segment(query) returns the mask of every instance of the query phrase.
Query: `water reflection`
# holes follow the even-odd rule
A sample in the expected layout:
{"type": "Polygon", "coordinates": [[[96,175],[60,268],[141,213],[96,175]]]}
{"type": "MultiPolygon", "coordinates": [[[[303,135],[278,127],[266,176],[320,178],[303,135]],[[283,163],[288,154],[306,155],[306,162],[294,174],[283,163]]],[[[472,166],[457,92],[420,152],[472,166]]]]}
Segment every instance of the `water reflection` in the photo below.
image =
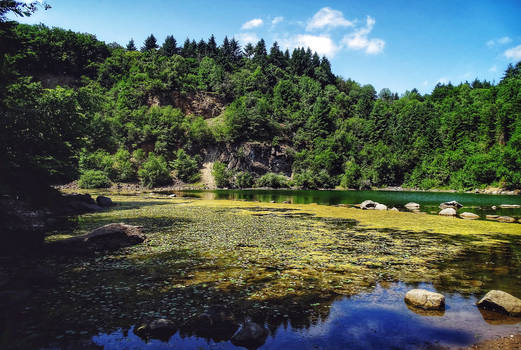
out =
{"type": "MultiPolygon", "coordinates": [[[[480,311],[475,305],[476,298],[453,294],[446,295],[447,310],[440,314],[425,314],[409,308],[403,301],[404,293],[412,287],[401,283],[394,283],[385,285],[378,285],[372,292],[335,300],[329,305],[324,305],[326,312],[317,320],[301,327],[303,322],[293,315],[286,315],[278,319],[254,320],[269,329],[269,335],[258,349],[414,349],[436,345],[450,347],[465,346],[481,340],[521,331],[521,319],[501,316],[493,313],[480,311]]],[[[194,349],[237,349],[230,339],[238,327],[233,315],[223,313],[211,322],[203,322],[198,326],[189,322],[167,341],[140,338],[134,332],[134,326],[127,332],[120,330],[106,334],[100,334],[92,338],[93,342],[108,349],[164,349],[171,348],[194,349]]],[[[433,290],[432,285],[420,285],[420,287],[433,290]]]]}

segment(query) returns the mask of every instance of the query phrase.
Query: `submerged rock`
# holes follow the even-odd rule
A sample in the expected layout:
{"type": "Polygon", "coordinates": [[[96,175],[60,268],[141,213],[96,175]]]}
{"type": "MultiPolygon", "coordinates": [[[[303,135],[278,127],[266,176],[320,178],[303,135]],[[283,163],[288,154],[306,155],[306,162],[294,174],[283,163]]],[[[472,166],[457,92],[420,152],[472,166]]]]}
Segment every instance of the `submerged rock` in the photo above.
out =
{"type": "Polygon", "coordinates": [[[498,290],[491,290],[480,300],[477,303],[478,307],[496,311],[507,314],[511,316],[521,316],[521,300],[505,292],[498,290]]]}
{"type": "Polygon", "coordinates": [[[463,205],[455,201],[448,201],[450,202],[445,202],[440,204],[439,208],[441,209],[452,208],[457,210],[463,207],[463,205]]]}
{"type": "Polygon", "coordinates": [[[469,219],[471,220],[478,219],[480,216],[474,213],[469,212],[465,212],[460,214],[460,217],[464,219],[469,219]]]}
{"type": "Polygon", "coordinates": [[[412,202],[410,202],[405,205],[405,206],[407,209],[412,210],[418,209],[420,208],[420,204],[412,202]]]}
{"type": "Polygon", "coordinates": [[[114,205],[114,204],[111,199],[111,198],[104,196],[98,196],[96,199],[96,203],[101,207],[109,207],[114,205]]]}
{"type": "Polygon", "coordinates": [[[375,207],[380,203],[377,203],[373,201],[369,200],[365,200],[360,204],[360,208],[366,210],[371,209],[375,209],[375,207]]]}
{"type": "Polygon", "coordinates": [[[407,304],[423,309],[428,310],[441,310],[445,308],[445,298],[442,294],[428,291],[423,289],[414,289],[407,292],[404,299],[407,304]]]}
{"type": "Polygon", "coordinates": [[[378,203],[377,203],[374,209],[377,210],[386,210],[388,209],[386,205],[378,203]]]}
{"type": "Polygon", "coordinates": [[[254,348],[259,347],[265,343],[268,333],[268,332],[265,328],[258,324],[253,322],[245,322],[241,328],[235,333],[231,339],[232,344],[238,346],[242,346],[248,348],[252,347],[254,348]]]}
{"type": "Polygon", "coordinates": [[[444,208],[446,209],[442,209],[439,213],[439,215],[446,216],[456,216],[457,214],[456,209],[452,208],[444,208]]]}

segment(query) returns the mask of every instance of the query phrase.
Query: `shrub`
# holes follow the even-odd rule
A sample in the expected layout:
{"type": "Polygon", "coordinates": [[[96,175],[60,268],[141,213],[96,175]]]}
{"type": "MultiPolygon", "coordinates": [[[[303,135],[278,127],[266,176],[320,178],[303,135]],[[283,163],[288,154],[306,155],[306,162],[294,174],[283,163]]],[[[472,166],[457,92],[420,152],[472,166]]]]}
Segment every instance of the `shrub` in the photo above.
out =
{"type": "Polygon", "coordinates": [[[142,185],[149,188],[168,184],[171,182],[171,178],[166,160],[161,156],[156,156],[154,153],[150,153],[147,159],[143,164],[142,168],[138,172],[139,177],[142,185]]]}
{"type": "Polygon", "coordinates": [[[289,188],[288,179],[286,176],[279,174],[271,173],[267,173],[256,180],[256,187],[260,187],[283,188],[289,188]]]}
{"type": "Polygon", "coordinates": [[[173,163],[173,167],[177,172],[177,177],[185,182],[192,183],[198,181],[200,177],[198,156],[194,157],[190,157],[183,149],[179,149],[176,154],[176,159],[173,163]]]}
{"type": "Polygon", "coordinates": [[[235,181],[236,187],[241,188],[251,188],[253,185],[253,176],[248,172],[238,172],[235,177],[235,181]]]}
{"type": "Polygon", "coordinates": [[[137,173],[135,164],[131,161],[131,157],[130,152],[124,149],[119,149],[113,156],[113,162],[112,167],[116,175],[117,180],[125,182],[132,181],[136,179],[137,173]]]}
{"type": "Polygon", "coordinates": [[[345,169],[344,173],[341,178],[341,182],[340,185],[344,188],[357,188],[359,185],[360,171],[359,166],[355,163],[351,161],[347,161],[345,165],[345,169]]]}
{"type": "Polygon", "coordinates": [[[216,184],[217,187],[221,188],[226,187],[230,187],[231,183],[231,179],[233,175],[232,171],[228,170],[225,164],[224,164],[220,162],[215,162],[213,165],[212,172],[212,176],[214,177],[216,184]]]}
{"type": "Polygon", "coordinates": [[[113,157],[106,151],[100,149],[92,153],[85,153],[85,152],[80,155],[79,164],[80,172],[84,172],[88,170],[99,170],[103,172],[111,179],[116,180],[117,176],[116,172],[113,168],[113,157]]]}
{"type": "Polygon", "coordinates": [[[90,169],[92,170],[87,170],[80,176],[79,183],[80,188],[86,189],[101,188],[107,188],[111,186],[111,181],[103,171],[99,170],[94,170],[90,169]]]}

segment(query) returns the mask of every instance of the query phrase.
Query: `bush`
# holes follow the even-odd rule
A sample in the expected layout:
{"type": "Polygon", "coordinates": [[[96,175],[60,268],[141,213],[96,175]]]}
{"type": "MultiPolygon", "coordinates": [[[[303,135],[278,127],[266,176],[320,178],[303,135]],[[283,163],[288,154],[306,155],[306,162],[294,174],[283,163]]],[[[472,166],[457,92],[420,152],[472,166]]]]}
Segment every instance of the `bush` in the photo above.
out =
{"type": "Polygon", "coordinates": [[[345,165],[345,170],[343,175],[342,176],[340,185],[344,188],[358,188],[359,184],[360,172],[359,166],[355,163],[351,161],[347,161],[345,165]]]}
{"type": "Polygon", "coordinates": [[[236,187],[241,188],[251,188],[253,185],[253,179],[252,175],[248,172],[238,172],[235,177],[235,181],[236,187]]]}
{"type": "Polygon", "coordinates": [[[177,172],[177,177],[185,182],[192,183],[198,181],[200,177],[199,168],[199,156],[194,157],[190,157],[183,149],[179,149],[176,154],[176,159],[173,163],[173,167],[177,172]]]}
{"type": "Polygon", "coordinates": [[[171,179],[167,163],[165,159],[161,156],[157,156],[153,153],[150,153],[147,159],[143,164],[142,168],[138,172],[139,177],[142,185],[149,188],[152,188],[157,186],[166,185],[170,183],[171,179]]]}
{"type": "Polygon", "coordinates": [[[128,151],[123,149],[119,149],[113,156],[113,162],[112,167],[114,170],[116,177],[118,181],[128,182],[136,179],[137,173],[135,164],[131,160],[131,156],[128,151]]]}
{"type": "Polygon", "coordinates": [[[231,179],[233,175],[232,171],[228,170],[225,164],[224,164],[220,162],[215,162],[213,165],[212,172],[212,176],[213,176],[216,183],[216,186],[220,188],[226,187],[230,187],[231,183],[231,179]]]}
{"type": "Polygon", "coordinates": [[[80,177],[79,182],[79,186],[84,189],[103,188],[107,188],[111,186],[111,181],[103,171],[97,170],[86,170],[80,177]]]}
{"type": "Polygon", "coordinates": [[[256,187],[260,187],[281,188],[289,188],[288,179],[286,176],[279,174],[272,173],[268,173],[264,175],[257,179],[256,183],[256,187]]]}
{"type": "Polygon", "coordinates": [[[105,173],[109,178],[113,180],[117,180],[117,174],[113,166],[113,157],[106,151],[100,149],[92,153],[85,153],[85,152],[80,155],[79,164],[80,172],[84,172],[88,170],[99,170],[105,173]]]}

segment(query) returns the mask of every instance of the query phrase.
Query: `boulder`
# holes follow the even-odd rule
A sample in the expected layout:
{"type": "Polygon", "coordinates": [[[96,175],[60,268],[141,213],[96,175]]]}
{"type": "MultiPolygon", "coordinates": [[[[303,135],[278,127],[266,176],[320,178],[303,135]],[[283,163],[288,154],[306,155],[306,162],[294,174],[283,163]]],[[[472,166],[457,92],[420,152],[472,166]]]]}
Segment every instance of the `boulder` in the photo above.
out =
{"type": "Polygon", "coordinates": [[[375,202],[370,200],[365,200],[360,204],[360,208],[366,210],[371,209],[375,209],[375,208],[378,203],[375,202]]]}
{"type": "Polygon", "coordinates": [[[407,209],[412,210],[418,209],[420,208],[420,204],[412,202],[410,202],[405,205],[405,206],[407,209]]]}
{"type": "Polygon", "coordinates": [[[491,220],[497,220],[499,217],[499,215],[486,215],[486,219],[491,220]]]}
{"type": "Polygon", "coordinates": [[[395,207],[394,207],[390,209],[390,211],[394,211],[398,212],[399,210],[395,207]]]}
{"type": "Polygon", "coordinates": [[[457,214],[456,209],[452,208],[444,208],[446,209],[442,209],[439,213],[439,215],[446,216],[456,216],[457,214]]]}
{"type": "Polygon", "coordinates": [[[445,202],[440,204],[439,208],[441,209],[452,208],[457,210],[463,207],[463,205],[455,201],[448,201],[450,202],[445,202]]]}
{"type": "Polygon", "coordinates": [[[112,223],[96,229],[87,234],[53,242],[51,246],[55,248],[62,249],[72,252],[78,253],[101,250],[111,250],[129,246],[141,243],[145,240],[146,236],[142,232],[141,227],[129,225],[122,223],[112,223]]]}
{"type": "Polygon", "coordinates": [[[461,218],[466,219],[472,220],[480,218],[480,216],[474,213],[468,212],[464,212],[460,214],[459,214],[461,218]]]}
{"type": "Polygon", "coordinates": [[[498,290],[491,290],[480,300],[477,303],[478,307],[490,310],[496,311],[516,317],[521,316],[521,300],[505,292],[498,290]]]}
{"type": "Polygon", "coordinates": [[[138,327],[134,330],[134,333],[143,338],[155,338],[160,340],[167,341],[170,337],[176,333],[177,329],[173,321],[164,318],[160,318],[152,321],[147,324],[142,325],[138,327]]]}
{"type": "Polygon", "coordinates": [[[407,292],[404,299],[407,304],[423,309],[428,310],[441,310],[445,308],[445,298],[442,294],[428,291],[423,289],[414,289],[407,292]]]}
{"type": "Polygon", "coordinates": [[[503,208],[521,208],[521,205],[515,204],[502,204],[498,207],[503,208]]]}
{"type": "Polygon", "coordinates": [[[172,198],[176,198],[177,196],[175,193],[173,194],[171,194],[167,197],[172,198]]]}
{"type": "Polygon", "coordinates": [[[96,199],[96,203],[101,207],[109,207],[114,205],[114,204],[110,198],[105,196],[98,196],[96,199]]]}
{"type": "Polygon", "coordinates": [[[388,209],[386,205],[378,203],[377,203],[374,209],[377,210],[386,210],[388,209]]]}
{"type": "Polygon", "coordinates": [[[240,329],[235,333],[231,339],[232,344],[238,346],[242,346],[248,348],[255,348],[259,347],[265,343],[268,333],[266,329],[260,325],[256,323],[248,321],[244,323],[240,329]]]}
{"type": "Polygon", "coordinates": [[[511,223],[517,221],[513,218],[508,216],[500,216],[495,220],[501,221],[499,222],[511,223]]]}
{"type": "Polygon", "coordinates": [[[495,205],[491,207],[492,210],[496,210],[497,208],[495,205]]]}

